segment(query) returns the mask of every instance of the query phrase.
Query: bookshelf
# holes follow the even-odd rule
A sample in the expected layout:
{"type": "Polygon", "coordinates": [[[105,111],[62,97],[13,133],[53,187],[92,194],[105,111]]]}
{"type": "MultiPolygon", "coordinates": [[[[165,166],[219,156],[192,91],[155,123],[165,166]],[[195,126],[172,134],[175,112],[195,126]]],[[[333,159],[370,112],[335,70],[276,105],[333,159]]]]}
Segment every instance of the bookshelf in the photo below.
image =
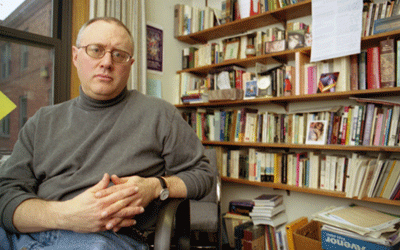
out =
{"type": "MultiPolygon", "coordinates": [[[[306,0],[296,4],[290,5],[273,11],[269,11],[243,19],[234,21],[205,30],[184,36],[177,37],[176,39],[191,45],[198,44],[203,44],[214,39],[240,34],[246,31],[280,23],[286,24],[286,22],[297,18],[306,17],[311,15],[311,0],[306,0]]],[[[325,93],[259,98],[244,100],[218,101],[189,104],[179,104],[175,106],[180,109],[184,109],[195,110],[199,108],[216,109],[225,108],[252,107],[260,105],[268,105],[273,104],[282,106],[286,108],[289,104],[296,103],[301,103],[338,100],[345,101],[352,97],[358,97],[363,98],[400,96],[400,87],[393,87],[391,88],[372,89],[325,93]]],[[[241,142],[203,141],[203,145],[208,146],[219,146],[227,148],[245,148],[291,150],[320,151],[330,151],[337,152],[342,151],[360,153],[381,153],[396,154],[400,153],[400,147],[376,146],[319,145],[293,144],[279,143],[241,142]]],[[[311,53],[311,46],[301,48],[266,54],[244,59],[231,60],[220,63],[182,70],[179,70],[177,73],[187,72],[202,76],[206,76],[211,71],[216,68],[232,65],[240,66],[246,68],[254,67],[258,63],[267,64],[279,62],[286,62],[298,60],[299,56],[309,58],[311,53]]],[[[360,200],[379,204],[400,206],[400,201],[380,198],[347,198],[344,192],[318,189],[277,183],[253,181],[242,179],[227,177],[221,177],[224,182],[277,189],[296,192],[314,194],[332,197],[360,200]]],[[[398,30],[361,38],[361,49],[366,49],[375,46],[379,46],[380,41],[391,38],[400,39],[400,30],[398,30]]]]}

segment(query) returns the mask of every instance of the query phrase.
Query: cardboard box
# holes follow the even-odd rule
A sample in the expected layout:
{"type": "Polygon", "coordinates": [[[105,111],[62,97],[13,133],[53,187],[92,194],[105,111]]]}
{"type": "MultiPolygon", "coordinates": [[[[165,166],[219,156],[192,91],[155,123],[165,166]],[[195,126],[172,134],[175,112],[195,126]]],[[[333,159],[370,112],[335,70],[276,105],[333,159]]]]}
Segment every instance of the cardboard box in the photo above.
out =
{"type": "Polygon", "coordinates": [[[320,222],[314,221],[310,221],[309,223],[300,228],[295,231],[293,235],[295,248],[297,250],[322,250],[321,239],[321,229],[322,225],[320,222]]]}
{"type": "Polygon", "coordinates": [[[224,89],[222,90],[213,90],[208,92],[210,102],[215,101],[235,100],[239,100],[243,99],[243,97],[244,91],[241,89],[224,89]]]}
{"type": "Polygon", "coordinates": [[[322,230],[321,233],[322,242],[322,246],[324,249],[335,250],[346,250],[350,249],[375,250],[377,249],[382,250],[396,250],[400,249],[400,242],[394,246],[387,246],[374,243],[358,239],[353,238],[340,234],[324,230],[322,230]]]}

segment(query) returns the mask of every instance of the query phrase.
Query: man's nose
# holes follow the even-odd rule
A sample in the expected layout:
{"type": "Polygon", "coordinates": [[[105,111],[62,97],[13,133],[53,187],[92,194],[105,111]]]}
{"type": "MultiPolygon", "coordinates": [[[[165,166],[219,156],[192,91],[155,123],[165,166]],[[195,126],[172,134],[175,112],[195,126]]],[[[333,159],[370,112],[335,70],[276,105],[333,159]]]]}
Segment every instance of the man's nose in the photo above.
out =
{"type": "Polygon", "coordinates": [[[101,59],[102,66],[109,68],[113,65],[112,55],[110,51],[106,51],[104,55],[101,59]]]}

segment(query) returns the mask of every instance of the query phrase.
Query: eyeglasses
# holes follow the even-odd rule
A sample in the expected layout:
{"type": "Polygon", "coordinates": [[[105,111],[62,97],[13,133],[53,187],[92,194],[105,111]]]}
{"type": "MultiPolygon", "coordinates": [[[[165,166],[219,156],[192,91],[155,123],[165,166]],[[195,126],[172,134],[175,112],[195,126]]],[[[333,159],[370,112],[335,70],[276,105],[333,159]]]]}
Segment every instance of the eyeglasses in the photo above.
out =
{"type": "Polygon", "coordinates": [[[124,51],[116,49],[109,51],[106,51],[105,47],[101,45],[97,44],[89,44],[89,45],[77,47],[80,48],[85,48],[85,51],[90,57],[95,58],[102,58],[107,53],[105,52],[110,52],[111,54],[112,60],[117,63],[124,63],[129,61],[132,57],[130,54],[124,51]]]}

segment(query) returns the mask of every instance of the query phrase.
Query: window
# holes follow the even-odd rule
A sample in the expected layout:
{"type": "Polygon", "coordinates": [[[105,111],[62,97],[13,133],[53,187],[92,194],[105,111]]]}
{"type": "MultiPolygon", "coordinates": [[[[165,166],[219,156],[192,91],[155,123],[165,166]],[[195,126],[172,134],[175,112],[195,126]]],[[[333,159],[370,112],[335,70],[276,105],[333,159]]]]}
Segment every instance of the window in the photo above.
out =
{"type": "Polygon", "coordinates": [[[27,115],[27,97],[25,96],[21,96],[19,102],[19,127],[22,128],[22,127],[26,122],[28,118],[27,115]]]}
{"type": "Polygon", "coordinates": [[[71,55],[71,19],[72,1],[54,0],[15,0],[7,2],[6,6],[1,6],[0,17],[0,90],[18,107],[0,121],[0,152],[11,152],[18,137],[19,130],[34,113],[41,107],[68,100],[70,91],[69,85],[70,81],[71,55]]]}
{"type": "Polygon", "coordinates": [[[29,53],[28,46],[24,45],[21,45],[21,70],[24,70],[28,68],[28,59],[29,53]]]}
{"type": "Polygon", "coordinates": [[[9,74],[10,76],[11,60],[11,53],[10,44],[8,43],[6,43],[1,46],[1,78],[4,79],[8,78],[9,74]]]}
{"type": "Polygon", "coordinates": [[[0,136],[3,137],[8,137],[10,133],[10,115],[8,115],[4,117],[0,122],[0,136]]]}

